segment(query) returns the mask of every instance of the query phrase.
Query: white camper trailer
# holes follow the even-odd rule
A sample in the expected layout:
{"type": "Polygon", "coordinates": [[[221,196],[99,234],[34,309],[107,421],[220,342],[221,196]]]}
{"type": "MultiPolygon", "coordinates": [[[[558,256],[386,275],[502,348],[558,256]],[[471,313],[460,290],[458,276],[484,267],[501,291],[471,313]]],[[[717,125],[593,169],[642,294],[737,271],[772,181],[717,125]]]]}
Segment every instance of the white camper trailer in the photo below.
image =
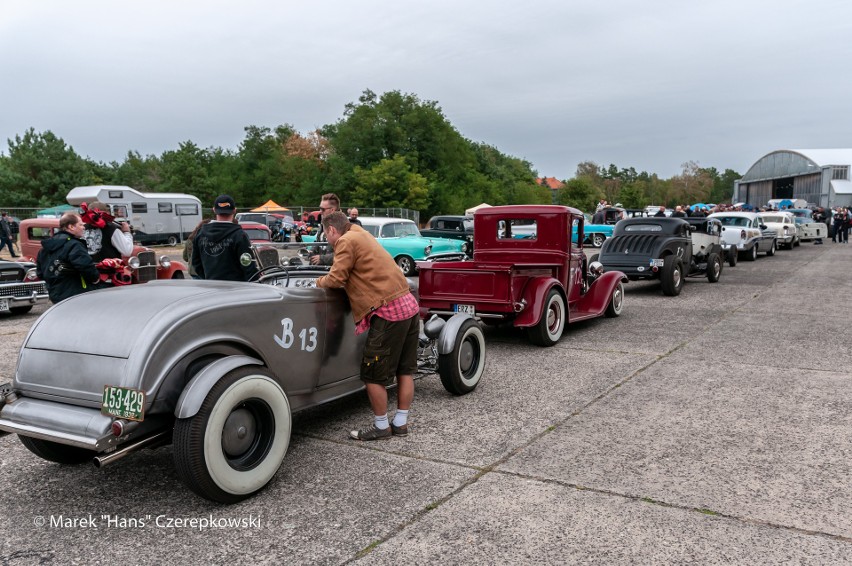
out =
{"type": "Polygon", "coordinates": [[[66,197],[68,203],[75,206],[97,200],[109,207],[109,212],[118,219],[129,221],[133,228],[134,240],[143,245],[162,243],[173,245],[185,240],[202,218],[200,200],[196,197],[186,194],[172,193],[143,193],[126,186],[114,186],[101,185],[77,187],[71,190],[66,197]]]}

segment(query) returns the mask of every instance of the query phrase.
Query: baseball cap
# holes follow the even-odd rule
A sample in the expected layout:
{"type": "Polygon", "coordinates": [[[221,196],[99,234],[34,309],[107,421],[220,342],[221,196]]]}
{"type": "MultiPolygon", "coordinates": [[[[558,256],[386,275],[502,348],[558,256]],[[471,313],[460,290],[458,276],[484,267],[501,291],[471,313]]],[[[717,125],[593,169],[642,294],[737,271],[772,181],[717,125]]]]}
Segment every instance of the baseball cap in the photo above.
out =
{"type": "Polygon", "coordinates": [[[234,200],[231,196],[227,195],[221,195],[214,201],[214,211],[218,214],[234,214],[236,209],[234,200]]]}

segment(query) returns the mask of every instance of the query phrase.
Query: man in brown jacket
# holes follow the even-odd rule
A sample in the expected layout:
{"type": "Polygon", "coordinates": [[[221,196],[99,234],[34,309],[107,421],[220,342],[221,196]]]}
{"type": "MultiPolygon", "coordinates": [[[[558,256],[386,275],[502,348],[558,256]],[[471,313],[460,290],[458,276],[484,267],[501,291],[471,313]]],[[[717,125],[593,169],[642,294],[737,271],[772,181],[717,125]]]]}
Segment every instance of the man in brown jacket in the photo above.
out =
{"type": "Polygon", "coordinates": [[[349,297],[357,334],[369,331],[362,358],[361,373],[374,415],[374,422],[371,427],[351,431],[350,437],[357,440],[368,441],[408,435],[408,414],[414,394],[413,376],[417,366],[417,350],[419,331],[419,309],[417,301],[410,292],[407,281],[393,259],[371,234],[359,226],[351,223],[344,213],[336,211],[323,217],[322,224],[328,240],[334,251],[334,260],[329,274],[317,279],[317,287],[344,289],[349,297]],[[393,384],[395,376],[398,384],[397,409],[392,423],[388,422],[387,411],[388,397],[386,387],[393,384]]]}

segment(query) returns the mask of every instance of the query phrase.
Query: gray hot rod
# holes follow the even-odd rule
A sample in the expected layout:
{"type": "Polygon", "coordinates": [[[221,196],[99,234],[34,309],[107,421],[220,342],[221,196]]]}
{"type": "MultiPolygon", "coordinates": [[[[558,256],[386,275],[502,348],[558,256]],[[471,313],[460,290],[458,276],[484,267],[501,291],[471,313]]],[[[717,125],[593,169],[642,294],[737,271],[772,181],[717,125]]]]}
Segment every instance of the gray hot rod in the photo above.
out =
{"type": "MultiPolygon", "coordinates": [[[[33,325],[22,347],[14,380],[0,390],[0,431],[18,434],[24,446],[43,459],[69,465],[92,459],[98,468],[141,448],[173,443],[175,465],[179,476],[193,492],[214,501],[229,503],[245,499],[264,487],[276,473],[289,447],[292,413],[363,390],[359,375],[365,334],[356,337],[348,300],[342,291],[314,288],[316,278],[325,272],[321,267],[275,265],[261,271],[258,283],[186,280],[162,281],[77,295],[52,307],[33,325]],[[103,313],[129,313],[118,321],[110,321],[103,313]]],[[[485,367],[485,345],[481,329],[469,315],[458,314],[446,321],[435,319],[424,323],[418,359],[420,373],[438,373],[445,388],[453,394],[464,394],[476,388],[485,367]]]]}

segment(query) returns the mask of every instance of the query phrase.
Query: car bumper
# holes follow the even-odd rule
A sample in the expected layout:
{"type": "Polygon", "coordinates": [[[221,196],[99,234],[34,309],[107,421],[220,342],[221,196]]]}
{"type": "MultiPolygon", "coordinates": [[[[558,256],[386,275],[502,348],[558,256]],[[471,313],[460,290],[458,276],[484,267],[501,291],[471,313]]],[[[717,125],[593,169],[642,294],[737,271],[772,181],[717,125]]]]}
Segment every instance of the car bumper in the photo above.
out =
{"type": "Polygon", "coordinates": [[[48,302],[49,298],[45,281],[36,281],[38,282],[8,284],[0,285],[0,311],[6,310],[2,308],[4,304],[11,308],[23,306],[34,305],[48,302]]]}

